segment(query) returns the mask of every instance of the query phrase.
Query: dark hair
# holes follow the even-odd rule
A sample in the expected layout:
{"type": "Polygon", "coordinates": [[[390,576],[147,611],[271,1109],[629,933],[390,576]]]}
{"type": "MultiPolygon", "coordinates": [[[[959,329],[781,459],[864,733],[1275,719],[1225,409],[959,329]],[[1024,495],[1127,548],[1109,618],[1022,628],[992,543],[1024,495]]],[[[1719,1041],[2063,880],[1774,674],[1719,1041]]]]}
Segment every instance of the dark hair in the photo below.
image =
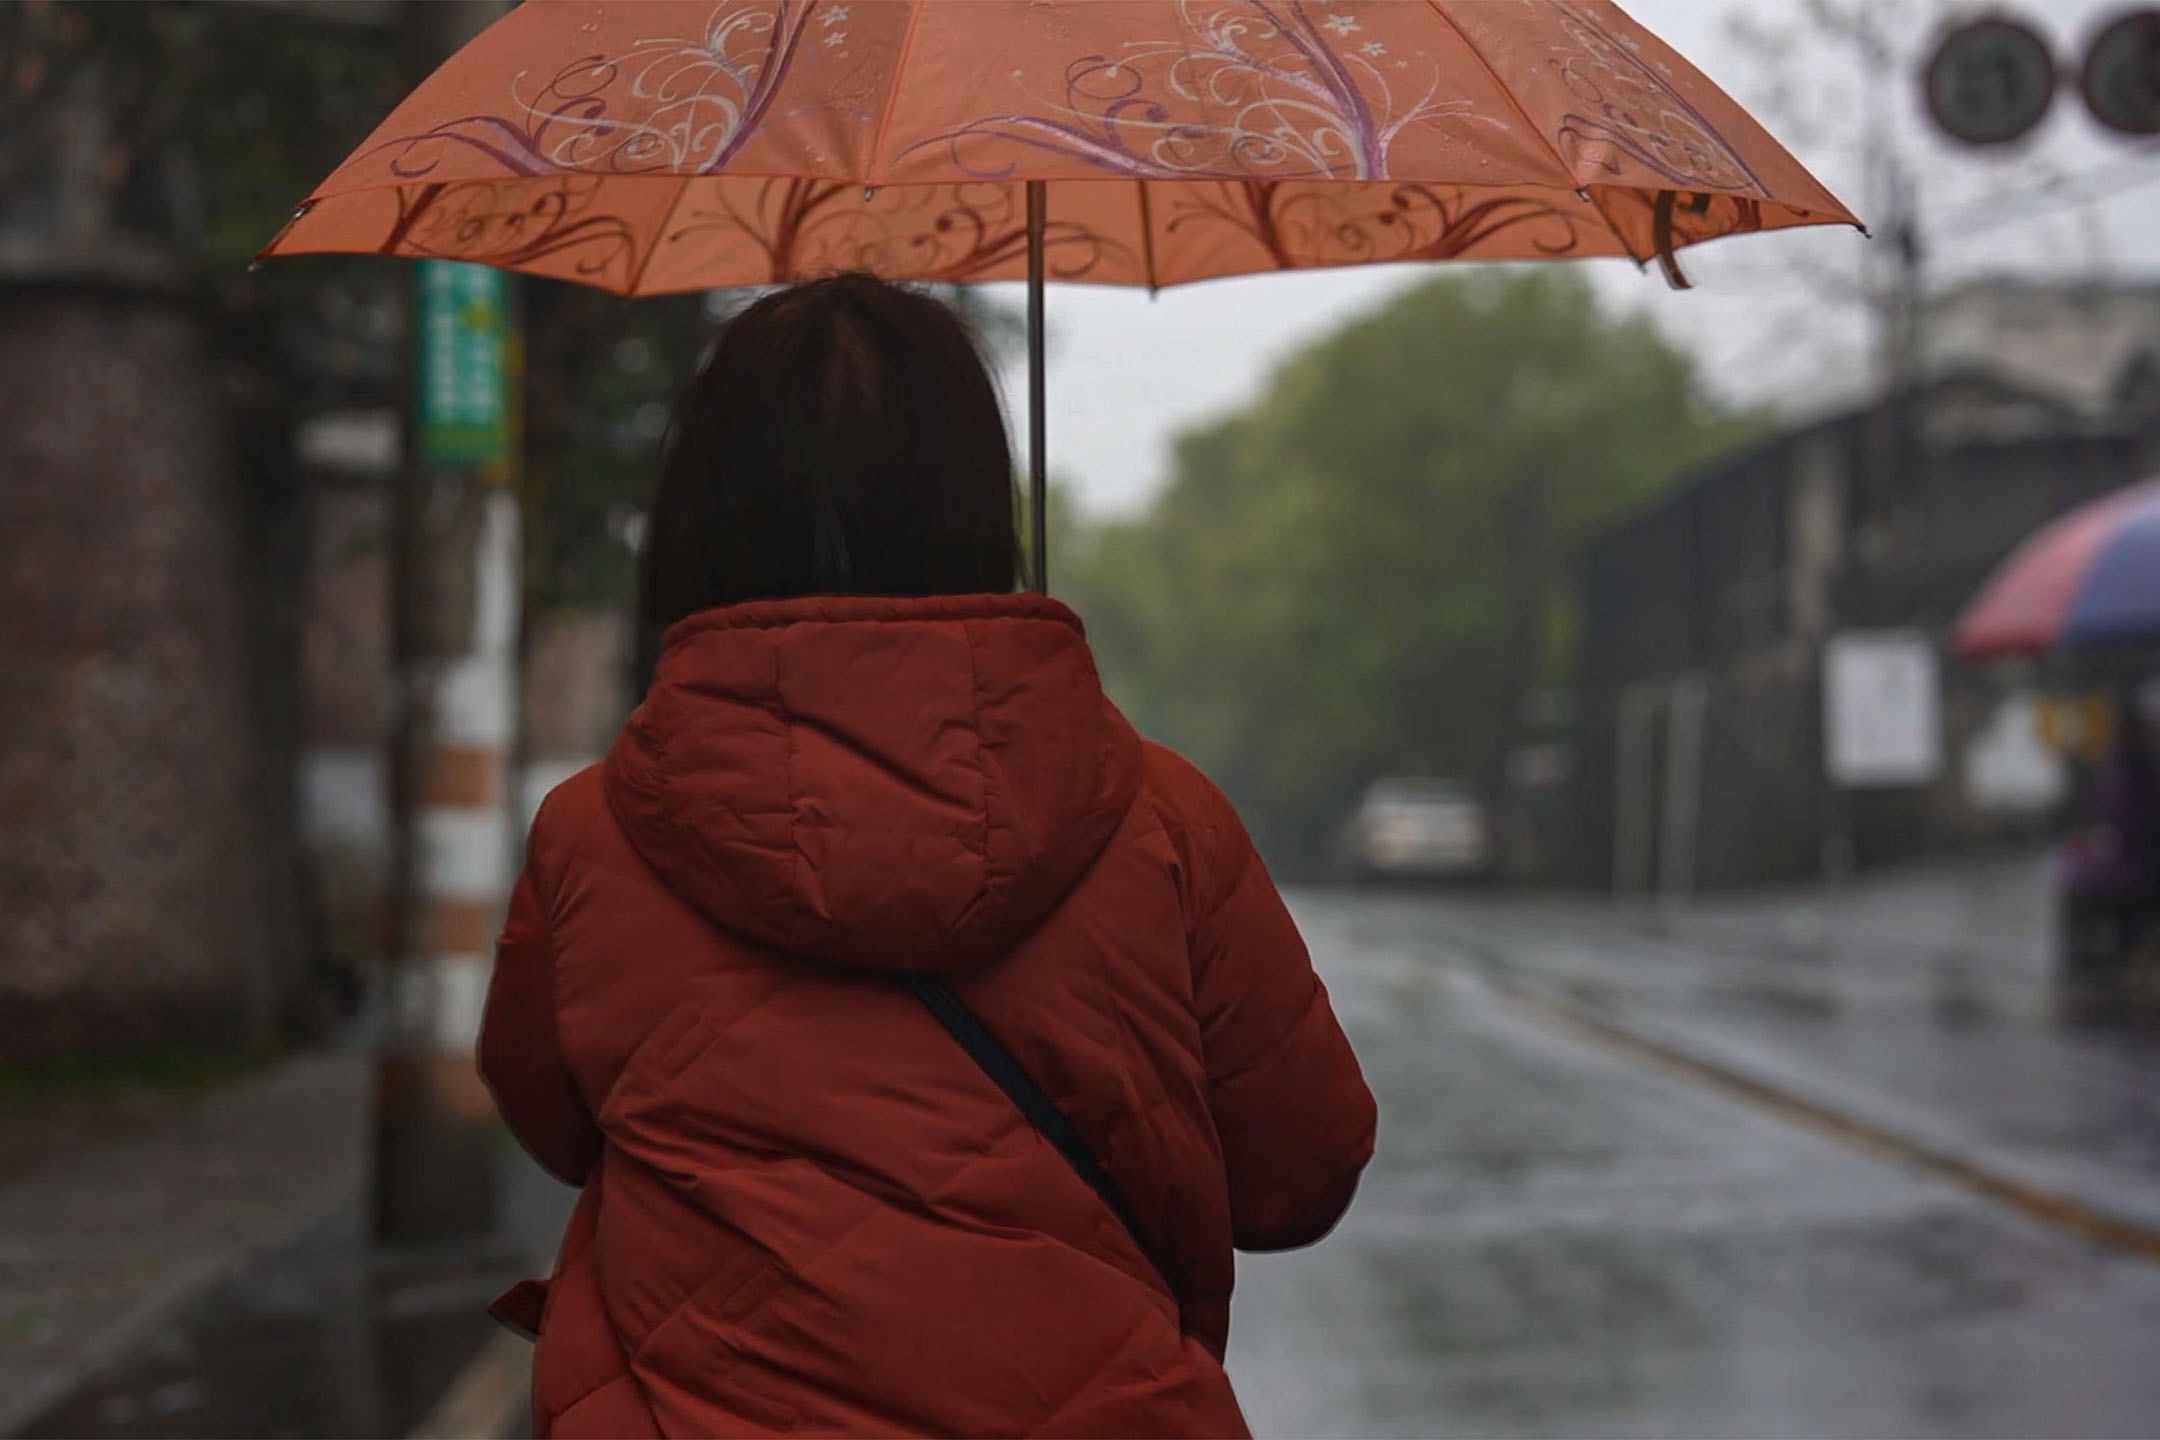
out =
{"type": "Polygon", "coordinates": [[[651,636],[697,610],[749,600],[826,593],[924,595],[1011,591],[1017,564],[1012,459],[997,395],[970,333],[957,315],[937,300],[866,275],[848,274],[784,289],[758,301],[732,320],[677,405],[645,534],[642,616],[651,636]]]}

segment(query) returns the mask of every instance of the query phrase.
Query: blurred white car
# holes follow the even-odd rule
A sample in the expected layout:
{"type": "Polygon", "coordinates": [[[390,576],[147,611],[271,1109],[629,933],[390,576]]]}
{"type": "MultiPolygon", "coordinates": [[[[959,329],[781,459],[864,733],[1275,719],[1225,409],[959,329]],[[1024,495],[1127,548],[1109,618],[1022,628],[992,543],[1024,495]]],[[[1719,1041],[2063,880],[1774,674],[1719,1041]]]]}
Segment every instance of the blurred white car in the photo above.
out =
{"type": "Polygon", "coordinates": [[[1379,780],[1370,786],[1342,834],[1342,856],[1353,878],[1468,878],[1485,875],[1491,861],[1491,842],[1485,809],[1479,800],[1461,785],[1453,781],[1402,777],[1379,780]]]}

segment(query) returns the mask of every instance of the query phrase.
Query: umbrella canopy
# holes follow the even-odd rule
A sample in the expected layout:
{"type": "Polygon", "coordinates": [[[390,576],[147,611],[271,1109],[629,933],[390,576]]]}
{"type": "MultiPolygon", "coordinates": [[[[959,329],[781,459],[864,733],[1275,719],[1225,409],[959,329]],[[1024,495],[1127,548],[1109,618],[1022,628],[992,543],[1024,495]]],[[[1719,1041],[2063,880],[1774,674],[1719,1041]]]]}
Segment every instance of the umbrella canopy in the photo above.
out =
{"type": "Polygon", "coordinates": [[[1960,619],[1956,638],[1961,655],[1976,659],[2063,649],[2087,649],[2130,643],[2160,641],[2160,478],[2153,478],[2078,507],[2038,531],[1998,568],[1960,619]]]}
{"type": "Polygon", "coordinates": [[[532,0],[481,35],[419,87],[311,197],[265,253],[366,252],[467,260],[642,294],[781,282],[848,268],[913,279],[990,280],[1028,275],[1026,182],[1047,182],[1042,254],[1049,279],[1156,286],[1247,272],[1397,261],[1622,256],[1671,263],[1675,248],[1730,233],[1855,219],[1730,97],[1606,0],[641,0],[633,5],[532,0]]]}
{"type": "Polygon", "coordinates": [[[317,191],[263,253],[366,252],[475,262],[639,295],[785,282],[849,269],[920,281],[1029,280],[1029,441],[1035,586],[1046,587],[1043,285],[1046,279],[1155,286],[1243,273],[1384,262],[1620,256],[1656,261],[1682,286],[1675,249],[1729,233],[1858,221],[1731,99],[1608,0],[576,0],[529,0],[437,69],[317,191]]]}

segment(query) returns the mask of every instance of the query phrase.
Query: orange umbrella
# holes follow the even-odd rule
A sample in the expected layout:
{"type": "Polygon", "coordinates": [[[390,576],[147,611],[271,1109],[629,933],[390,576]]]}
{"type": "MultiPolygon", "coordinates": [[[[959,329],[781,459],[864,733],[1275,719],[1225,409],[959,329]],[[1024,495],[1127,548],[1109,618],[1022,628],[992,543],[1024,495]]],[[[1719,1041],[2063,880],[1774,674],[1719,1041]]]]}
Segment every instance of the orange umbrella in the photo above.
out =
{"type": "Polygon", "coordinates": [[[315,192],[264,253],[359,252],[465,260],[640,294],[774,283],[850,268],[920,280],[1030,279],[1032,440],[1040,565],[1043,478],[1041,284],[1046,279],[1155,286],[1247,272],[1400,261],[1621,255],[1661,263],[1677,285],[1676,248],[1729,233],[1856,220],[1727,95],[1608,0],[638,0],[529,0],[441,66],[315,192]]]}

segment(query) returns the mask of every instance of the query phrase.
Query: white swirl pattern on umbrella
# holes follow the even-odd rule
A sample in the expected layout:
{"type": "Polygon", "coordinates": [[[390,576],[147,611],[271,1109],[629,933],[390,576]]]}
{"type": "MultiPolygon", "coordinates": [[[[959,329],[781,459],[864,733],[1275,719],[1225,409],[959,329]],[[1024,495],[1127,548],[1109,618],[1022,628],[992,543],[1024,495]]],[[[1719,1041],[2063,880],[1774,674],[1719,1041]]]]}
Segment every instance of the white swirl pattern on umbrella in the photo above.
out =
{"type": "MultiPolygon", "coordinates": [[[[530,72],[517,72],[510,89],[512,117],[486,113],[464,116],[387,143],[377,150],[392,150],[391,170],[402,178],[424,179],[436,168],[444,146],[460,145],[480,150],[519,174],[711,174],[722,170],[767,116],[774,99],[810,30],[815,0],[730,0],[713,8],[700,35],[640,37],[623,54],[582,56],[563,67],[528,99],[518,93],[530,72]]],[[[846,32],[831,21],[846,18],[845,6],[828,7],[820,27],[823,40],[845,42],[846,32]]]]}

